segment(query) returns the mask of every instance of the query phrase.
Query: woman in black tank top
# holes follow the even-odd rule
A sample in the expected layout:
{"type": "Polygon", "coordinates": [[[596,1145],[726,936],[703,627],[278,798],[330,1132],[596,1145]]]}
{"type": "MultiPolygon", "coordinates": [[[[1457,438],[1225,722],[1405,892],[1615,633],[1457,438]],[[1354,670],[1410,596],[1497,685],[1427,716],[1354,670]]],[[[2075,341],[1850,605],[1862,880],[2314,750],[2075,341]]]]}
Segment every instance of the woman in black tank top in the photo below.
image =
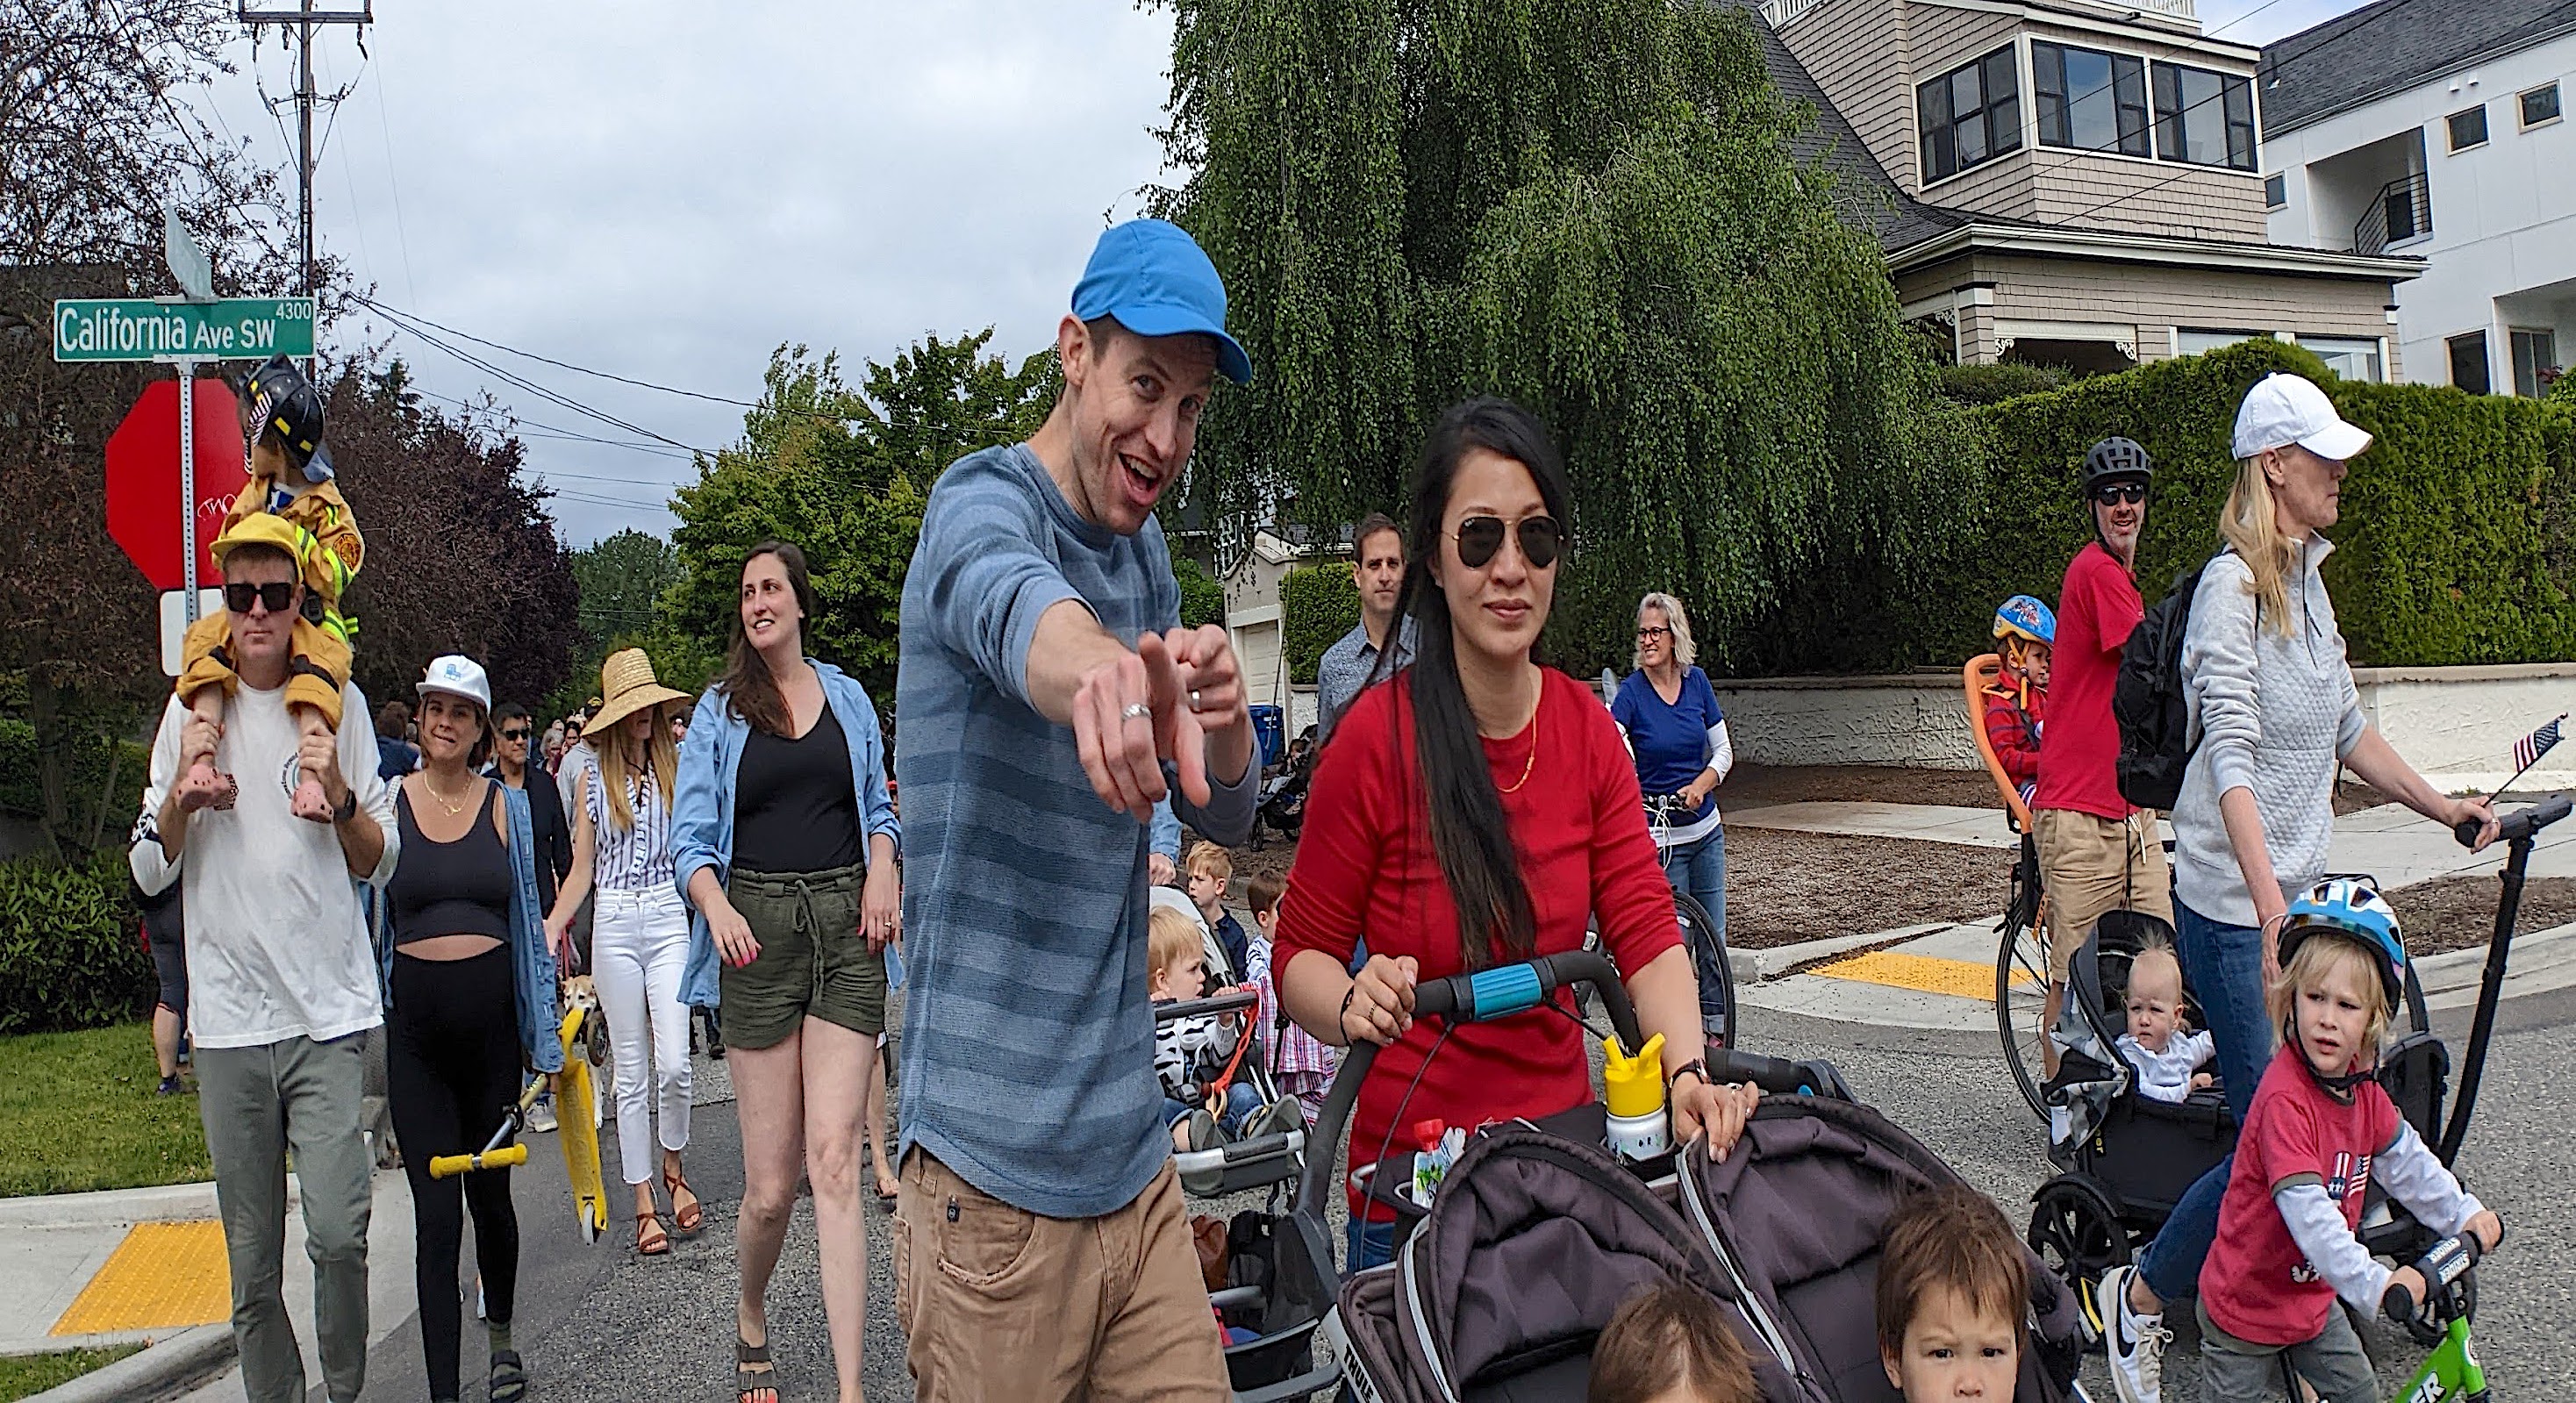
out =
{"type": "MultiPolygon", "coordinates": [[[[432,1157],[479,1151],[510,1115],[521,1093],[523,1051],[544,1066],[560,1066],[553,1039],[531,1031],[519,997],[526,966],[551,967],[513,947],[543,940],[519,901],[522,875],[533,872],[533,846],[513,835],[506,793],[474,772],[490,748],[486,683],[480,667],[463,658],[441,658],[420,688],[422,769],[402,779],[397,800],[400,852],[386,891],[389,1105],[412,1192],[417,1236],[416,1273],[429,1396],[435,1401],[460,1398],[461,1309],[458,1277],[464,1215],[470,1208],[489,1334],[489,1395],[497,1403],[513,1403],[527,1391],[523,1364],[511,1341],[519,1237],[506,1169],[439,1179],[427,1173],[432,1157]]],[[[541,1003],[552,1009],[551,978],[541,1003]]]]}

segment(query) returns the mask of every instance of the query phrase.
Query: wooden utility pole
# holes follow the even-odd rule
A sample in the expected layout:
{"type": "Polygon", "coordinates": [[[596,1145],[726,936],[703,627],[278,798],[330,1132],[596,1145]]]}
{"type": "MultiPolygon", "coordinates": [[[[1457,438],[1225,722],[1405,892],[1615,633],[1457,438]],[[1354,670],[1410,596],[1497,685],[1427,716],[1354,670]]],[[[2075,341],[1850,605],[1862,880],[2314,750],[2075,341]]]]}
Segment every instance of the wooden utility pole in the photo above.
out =
{"type": "MultiPolygon", "coordinates": [[[[319,297],[313,233],[313,113],[318,97],[314,86],[311,44],[315,25],[344,24],[362,26],[372,23],[372,0],[358,10],[316,11],[312,0],[298,0],[299,9],[288,11],[256,11],[245,5],[237,11],[240,22],[254,30],[263,25],[293,26],[298,45],[298,78],[294,96],[298,113],[298,183],[300,292],[307,297],[319,297]]],[[[308,359],[307,374],[313,369],[308,359]]]]}

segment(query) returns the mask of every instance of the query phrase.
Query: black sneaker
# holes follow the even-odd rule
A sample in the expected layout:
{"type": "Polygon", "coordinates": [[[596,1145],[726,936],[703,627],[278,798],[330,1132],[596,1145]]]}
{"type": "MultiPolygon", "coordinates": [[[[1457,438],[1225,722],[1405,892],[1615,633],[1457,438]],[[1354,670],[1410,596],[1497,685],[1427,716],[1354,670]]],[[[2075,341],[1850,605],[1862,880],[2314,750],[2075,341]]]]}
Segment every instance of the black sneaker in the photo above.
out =
{"type": "Polygon", "coordinates": [[[156,1094],[164,1097],[182,1095],[182,1088],[180,1080],[176,1075],[160,1077],[156,1094]]]}

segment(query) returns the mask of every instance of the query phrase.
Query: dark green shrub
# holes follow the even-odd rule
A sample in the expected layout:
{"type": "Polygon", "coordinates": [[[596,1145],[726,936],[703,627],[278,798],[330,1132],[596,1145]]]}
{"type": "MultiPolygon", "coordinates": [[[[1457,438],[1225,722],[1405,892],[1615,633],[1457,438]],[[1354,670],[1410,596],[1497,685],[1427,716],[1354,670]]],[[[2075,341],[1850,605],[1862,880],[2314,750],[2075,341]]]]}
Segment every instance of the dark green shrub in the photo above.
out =
{"type": "MultiPolygon", "coordinates": [[[[66,781],[66,799],[75,838],[85,844],[91,821],[97,820],[102,839],[113,843],[129,826],[148,776],[149,747],[96,734],[76,734],[71,741],[72,755],[66,781]]],[[[36,738],[33,725],[18,717],[0,717],[0,811],[41,820],[43,807],[36,738]]]]}
{"type": "Polygon", "coordinates": [[[2259,339],[1981,408],[1993,448],[1984,495],[1991,517],[1983,549],[1958,561],[1938,587],[1888,595],[1891,610],[1908,621],[1899,634],[1925,646],[1891,662],[1949,662],[1985,646],[1989,613],[2002,598],[2024,590],[2054,601],[2066,564],[2091,535],[2075,484],[2086,449],[2101,437],[2120,433],[2142,442],[2157,462],[2153,503],[2140,549],[2139,580],[2150,601],[2161,596],[2177,572],[2217,549],[2217,518],[2233,479],[2232,426],[2245,389],[2273,369],[2305,374],[2325,386],[2346,416],[2378,437],[2352,467],[2326,576],[2356,664],[2435,665],[2546,661],[2576,657],[2576,608],[2570,605],[2571,532],[2576,532],[2576,417],[2557,405],[2435,387],[2338,381],[2308,352],[2289,344],[2259,339]]]}
{"type": "Polygon", "coordinates": [[[1359,600],[1351,569],[1346,563],[1330,563],[1291,569],[1281,582],[1282,641],[1292,683],[1313,684],[1322,653],[1359,623],[1359,600]]]}
{"type": "Polygon", "coordinates": [[[1210,624],[1223,624],[1225,617],[1225,600],[1223,584],[1208,575],[1195,560],[1185,556],[1175,556],[1171,562],[1180,594],[1180,619],[1183,626],[1194,628],[1210,624]]]}
{"type": "Polygon", "coordinates": [[[1948,365],[1939,368],[1939,388],[1943,395],[1962,404],[1981,405],[1997,403],[2013,397],[2058,389],[2070,381],[2069,372],[2057,367],[2009,363],[1948,365]]]}
{"type": "Polygon", "coordinates": [[[140,941],[124,850],[112,845],[81,866],[67,866],[32,858],[0,864],[0,1035],[105,1026],[142,1015],[155,999],[156,983],[149,955],[140,941]]]}

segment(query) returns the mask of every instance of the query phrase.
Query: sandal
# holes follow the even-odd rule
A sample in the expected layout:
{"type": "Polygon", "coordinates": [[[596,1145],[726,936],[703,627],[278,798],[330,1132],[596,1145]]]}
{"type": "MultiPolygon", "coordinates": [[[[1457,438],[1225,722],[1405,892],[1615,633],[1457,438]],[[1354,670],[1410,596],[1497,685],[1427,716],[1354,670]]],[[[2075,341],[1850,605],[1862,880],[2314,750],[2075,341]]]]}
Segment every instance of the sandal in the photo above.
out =
{"type": "Polygon", "coordinates": [[[779,1395],[774,1382],[774,1367],[770,1360],[770,1346],[766,1342],[755,1346],[740,1339],[738,1334],[736,1378],[738,1403],[777,1403],[779,1395]]]}
{"type": "Polygon", "coordinates": [[[637,1231],[637,1250],[640,1255],[649,1257],[669,1254],[671,1250],[668,1236],[660,1224],[657,1215],[650,1213],[636,1215],[637,1231]]]}
{"type": "Polygon", "coordinates": [[[518,1403],[526,1396],[527,1380],[521,1357],[513,1350],[499,1350],[491,1354],[489,1393],[490,1403],[518,1403]]]}
{"type": "Polygon", "coordinates": [[[674,1225],[682,1238],[694,1237],[705,1226],[701,1199],[687,1185],[684,1177],[665,1173],[662,1178],[673,1205],[674,1225]]]}

